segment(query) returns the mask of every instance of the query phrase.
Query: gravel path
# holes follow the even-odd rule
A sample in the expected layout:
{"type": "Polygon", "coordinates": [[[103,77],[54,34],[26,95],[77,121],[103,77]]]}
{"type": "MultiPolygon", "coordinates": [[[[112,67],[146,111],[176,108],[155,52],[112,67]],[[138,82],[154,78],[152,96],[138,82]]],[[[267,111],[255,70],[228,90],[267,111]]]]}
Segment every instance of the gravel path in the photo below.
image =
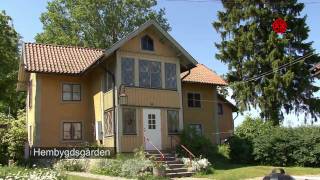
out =
{"type": "Polygon", "coordinates": [[[102,175],[98,175],[89,173],[81,172],[67,172],[68,175],[72,175],[86,178],[90,178],[98,180],[128,180],[130,179],[119,177],[115,177],[102,175]]]}

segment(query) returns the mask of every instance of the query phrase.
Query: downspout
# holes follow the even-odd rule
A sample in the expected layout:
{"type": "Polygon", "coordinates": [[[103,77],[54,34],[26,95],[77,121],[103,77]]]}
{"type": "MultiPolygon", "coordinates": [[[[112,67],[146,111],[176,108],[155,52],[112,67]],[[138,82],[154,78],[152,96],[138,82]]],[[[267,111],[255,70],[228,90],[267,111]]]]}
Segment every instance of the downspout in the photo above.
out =
{"type": "Polygon", "coordinates": [[[117,153],[116,144],[117,141],[116,136],[116,130],[115,115],[116,115],[115,112],[116,105],[115,102],[115,77],[114,73],[113,73],[105,68],[105,67],[102,66],[102,68],[106,73],[112,77],[113,89],[113,122],[114,138],[114,151],[115,155],[117,153]]]}
{"type": "Polygon", "coordinates": [[[181,78],[181,83],[183,79],[185,79],[189,74],[190,76],[191,70],[192,69],[188,69],[188,73],[181,78]]]}

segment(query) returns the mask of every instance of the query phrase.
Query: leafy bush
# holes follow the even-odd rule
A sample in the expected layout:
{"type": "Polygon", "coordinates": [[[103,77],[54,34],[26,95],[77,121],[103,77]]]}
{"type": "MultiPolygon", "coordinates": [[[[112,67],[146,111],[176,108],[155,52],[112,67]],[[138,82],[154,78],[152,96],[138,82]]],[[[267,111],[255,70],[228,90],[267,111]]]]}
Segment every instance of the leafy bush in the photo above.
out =
{"type": "Polygon", "coordinates": [[[122,162],[121,160],[111,159],[105,159],[105,161],[99,165],[101,165],[101,167],[91,168],[92,169],[91,172],[93,173],[105,175],[116,176],[120,176],[122,168],[122,162]]]}
{"type": "Polygon", "coordinates": [[[246,117],[245,122],[236,129],[235,134],[229,141],[230,149],[230,159],[236,162],[247,163],[255,162],[256,163],[277,166],[306,166],[315,167],[320,165],[320,127],[301,127],[293,128],[272,126],[272,124],[268,122],[263,122],[260,118],[253,119],[255,118],[246,117]]]}
{"type": "Polygon", "coordinates": [[[253,142],[256,137],[260,137],[260,135],[264,134],[268,134],[274,128],[271,123],[267,122],[264,122],[262,119],[258,118],[254,118],[247,116],[246,116],[243,122],[240,126],[236,128],[234,136],[230,138],[228,142],[230,147],[230,159],[234,162],[243,163],[245,164],[254,162],[253,148],[254,148],[253,142]]]}
{"type": "Polygon", "coordinates": [[[75,171],[82,172],[86,171],[89,162],[88,161],[90,160],[84,159],[62,159],[55,163],[53,167],[54,169],[61,172],[62,171],[75,171]]]}
{"type": "Polygon", "coordinates": [[[220,155],[225,159],[229,160],[230,158],[230,146],[227,144],[220,144],[222,145],[218,145],[218,154],[220,155]]]}
{"type": "Polygon", "coordinates": [[[230,147],[230,157],[231,161],[238,163],[242,163],[246,164],[248,163],[252,163],[254,158],[252,153],[253,151],[253,146],[251,141],[245,138],[241,137],[238,136],[238,135],[234,135],[236,136],[231,137],[228,142],[230,147]]]}
{"type": "Polygon", "coordinates": [[[137,175],[140,176],[144,176],[150,174],[150,170],[152,169],[153,163],[149,160],[133,159],[129,159],[125,161],[124,161],[121,167],[121,171],[120,175],[124,177],[136,177],[137,175]]]}
{"type": "Polygon", "coordinates": [[[3,115],[5,114],[0,114],[0,123],[2,126],[6,126],[8,127],[4,129],[0,129],[0,163],[7,164],[7,162],[9,158],[14,160],[14,161],[18,163],[22,163],[24,160],[24,146],[27,141],[27,134],[25,120],[25,114],[23,111],[19,111],[18,114],[18,118],[16,119],[12,118],[14,117],[3,115]]]}
{"type": "Polygon", "coordinates": [[[0,179],[18,179],[25,180],[23,179],[38,180],[56,180],[65,179],[65,174],[62,173],[51,169],[45,169],[47,168],[40,169],[36,168],[28,169],[20,167],[14,166],[6,167],[8,166],[0,166],[0,179]]]}
{"type": "Polygon", "coordinates": [[[258,138],[254,138],[254,152],[253,152],[256,161],[262,164],[267,164],[281,166],[297,165],[298,166],[308,166],[315,167],[320,165],[320,127],[309,127],[289,128],[277,127],[279,128],[274,128],[272,134],[263,134],[258,138]]]}
{"type": "MultiPolygon", "coordinates": [[[[185,146],[197,157],[201,156],[209,159],[209,161],[213,162],[213,159],[218,156],[217,149],[217,147],[213,145],[209,139],[204,136],[198,134],[193,128],[187,127],[182,132],[180,136],[180,142],[185,146]]],[[[189,155],[185,150],[178,146],[177,149],[178,154],[183,157],[188,157],[189,155]]]]}
{"type": "Polygon", "coordinates": [[[210,169],[211,163],[207,160],[209,159],[203,158],[199,157],[201,158],[196,158],[192,160],[191,160],[188,158],[181,158],[181,160],[184,164],[185,166],[189,167],[191,166],[192,171],[197,172],[204,172],[208,171],[209,167],[210,169]]]}

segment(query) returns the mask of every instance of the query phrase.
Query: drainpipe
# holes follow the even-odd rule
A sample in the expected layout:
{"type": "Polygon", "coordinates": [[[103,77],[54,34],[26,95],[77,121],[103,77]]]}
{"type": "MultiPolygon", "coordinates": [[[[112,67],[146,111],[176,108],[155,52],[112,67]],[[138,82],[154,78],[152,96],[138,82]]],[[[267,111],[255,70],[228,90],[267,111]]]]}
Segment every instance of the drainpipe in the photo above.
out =
{"type": "Polygon", "coordinates": [[[102,68],[106,73],[112,77],[113,89],[113,122],[114,138],[114,151],[115,155],[117,153],[116,144],[117,141],[116,136],[116,127],[115,118],[116,120],[115,115],[116,115],[115,112],[116,105],[115,104],[115,85],[116,87],[115,83],[116,85],[115,81],[115,77],[114,73],[113,73],[105,68],[105,67],[102,66],[102,68]]]}

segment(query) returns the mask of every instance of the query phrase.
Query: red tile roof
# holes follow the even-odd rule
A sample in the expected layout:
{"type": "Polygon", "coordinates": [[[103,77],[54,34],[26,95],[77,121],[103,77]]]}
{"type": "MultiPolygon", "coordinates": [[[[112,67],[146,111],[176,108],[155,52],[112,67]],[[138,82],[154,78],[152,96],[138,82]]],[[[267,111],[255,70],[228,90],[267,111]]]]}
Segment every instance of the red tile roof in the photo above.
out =
{"type": "Polygon", "coordinates": [[[223,85],[228,85],[226,81],[224,80],[218,75],[213,71],[204,65],[202,64],[197,64],[197,66],[196,67],[191,69],[191,71],[189,75],[188,74],[187,76],[188,71],[181,73],[181,78],[187,75],[183,80],[181,81],[183,82],[200,83],[204,84],[223,85]]]}
{"type": "Polygon", "coordinates": [[[55,73],[72,74],[78,74],[82,72],[101,57],[104,55],[104,50],[100,49],[87,48],[71,46],[50,45],[46,44],[26,43],[23,46],[23,54],[24,63],[26,71],[33,72],[55,73]]]}

